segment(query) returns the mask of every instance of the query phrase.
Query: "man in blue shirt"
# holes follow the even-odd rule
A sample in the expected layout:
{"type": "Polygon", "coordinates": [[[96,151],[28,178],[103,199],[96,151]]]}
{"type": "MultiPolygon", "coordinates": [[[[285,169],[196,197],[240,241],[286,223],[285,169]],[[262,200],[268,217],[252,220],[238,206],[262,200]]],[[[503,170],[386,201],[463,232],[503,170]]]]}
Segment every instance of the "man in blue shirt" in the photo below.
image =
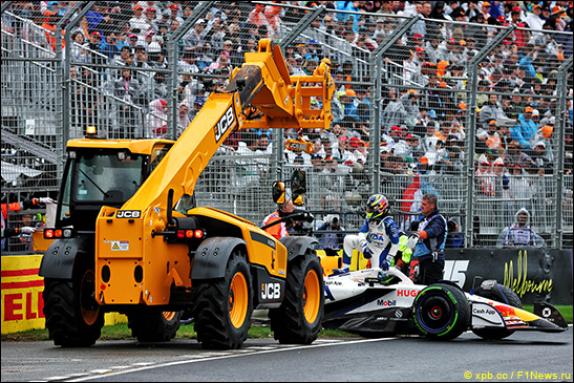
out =
{"type": "Polygon", "coordinates": [[[527,106],[524,111],[524,113],[519,115],[518,119],[520,123],[513,128],[511,128],[511,137],[519,142],[522,149],[529,150],[532,148],[533,140],[537,132],[538,128],[538,124],[532,120],[533,107],[527,106]]]}
{"type": "Polygon", "coordinates": [[[446,243],[447,233],[447,221],[440,213],[437,207],[437,195],[430,193],[426,193],[422,198],[421,210],[425,218],[419,223],[418,231],[409,238],[409,243],[410,247],[414,247],[414,252],[411,261],[410,274],[409,276],[415,283],[427,285],[437,282],[443,279],[445,260],[444,252],[446,243]]]}

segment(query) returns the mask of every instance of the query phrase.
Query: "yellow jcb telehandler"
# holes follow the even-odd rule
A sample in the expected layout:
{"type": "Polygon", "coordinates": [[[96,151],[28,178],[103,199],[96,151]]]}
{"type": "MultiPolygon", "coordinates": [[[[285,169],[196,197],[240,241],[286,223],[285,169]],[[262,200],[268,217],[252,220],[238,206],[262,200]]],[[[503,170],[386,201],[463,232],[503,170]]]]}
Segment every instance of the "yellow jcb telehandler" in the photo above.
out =
{"type": "Polygon", "coordinates": [[[198,114],[177,140],[110,140],[93,137],[70,140],[67,145],[67,157],[58,204],[56,227],[45,230],[45,236],[55,240],[43,257],[40,272],[45,281],[44,297],[46,326],[56,346],[90,346],[100,337],[104,312],[121,312],[127,314],[132,333],[141,341],[164,341],[175,337],[182,311],[191,312],[199,341],[207,348],[238,348],[246,340],[253,308],[268,308],[274,337],[282,343],[308,344],[317,339],[323,314],[323,272],[315,252],[317,240],[307,237],[287,237],[279,241],[251,222],[219,209],[195,206],[194,191],[198,178],[216,151],[233,131],[246,128],[309,129],[327,129],[332,119],[330,107],[334,89],[328,61],[324,59],[310,76],[290,76],[280,49],[268,40],[260,40],[257,52],[245,54],[245,64],[233,70],[227,90],[212,93],[198,114]]]}

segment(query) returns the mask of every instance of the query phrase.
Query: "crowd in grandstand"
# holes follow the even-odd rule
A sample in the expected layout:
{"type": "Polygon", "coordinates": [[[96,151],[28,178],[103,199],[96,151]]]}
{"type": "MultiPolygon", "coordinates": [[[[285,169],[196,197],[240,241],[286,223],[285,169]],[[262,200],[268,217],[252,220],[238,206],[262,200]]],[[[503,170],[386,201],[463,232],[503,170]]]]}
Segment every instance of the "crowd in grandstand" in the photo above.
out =
{"type": "MultiPolygon", "coordinates": [[[[280,39],[285,33],[286,20],[293,24],[303,16],[305,7],[326,6],[326,10],[296,42],[284,51],[292,74],[310,74],[323,57],[331,58],[337,90],[333,104],[334,121],[331,130],[324,132],[307,132],[305,138],[314,142],[315,154],[285,152],[287,163],[310,166],[317,173],[364,171],[372,155],[372,145],[379,145],[383,173],[419,175],[463,174],[468,153],[468,108],[475,108],[476,116],[475,157],[477,189],[483,196],[509,196],[514,190],[532,194],[536,188],[521,176],[551,174],[554,170],[557,87],[557,67],[572,54],[573,3],[568,1],[285,1],[280,4],[218,3],[202,18],[198,20],[180,42],[178,69],[180,73],[177,86],[177,113],[179,132],[187,126],[211,92],[224,85],[232,67],[240,64],[244,53],[256,50],[259,38],[280,39]],[[371,127],[374,90],[367,85],[372,79],[360,71],[358,58],[378,48],[404,18],[422,16],[384,55],[384,76],[380,114],[381,141],[373,144],[371,127]],[[517,27],[479,63],[477,105],[470,105],[468,63],[505,27],[517,27]]],[[[168,35],[179,28],[192,14],[196,3],[172,1],[97,1],[71,34],[72,77],[94,88],[81,87],[73,101],[72,111],[83,125],[98,125],[94,104],[99,98],[89,93],[103,87],[120,102],[115,135],[123,137],[159,137],[168,135],[168,111],[172,98],[169,73],[168,35]],[[102,67],[87,71],[83,63],[120,67],[104,73],[102,67]],[[141,109],[147,114],[140,127],[135,116],[141,109]]],[[[46,29],[54,31],[58,22],[76,1],[15,2],[18,16],[35,20],[46,29]]],[[[240,153],[271,153],[271,132],[238,132],[227,143],[240,153]]],[[[572,160],[572,129],[566,129],[566,163],[572,160]]],[[[572,90],[570,85],[566,119],[568,127],[572,126],[572,90]]],[[[19,28],[16,21],[10,26],[3,17],[3,28],[19,28]]],[[[294,139],[296,132],[288,131],[287,135],[294,139]]],[[[55,47],[53,37],[47,42],[55,47]]]]}

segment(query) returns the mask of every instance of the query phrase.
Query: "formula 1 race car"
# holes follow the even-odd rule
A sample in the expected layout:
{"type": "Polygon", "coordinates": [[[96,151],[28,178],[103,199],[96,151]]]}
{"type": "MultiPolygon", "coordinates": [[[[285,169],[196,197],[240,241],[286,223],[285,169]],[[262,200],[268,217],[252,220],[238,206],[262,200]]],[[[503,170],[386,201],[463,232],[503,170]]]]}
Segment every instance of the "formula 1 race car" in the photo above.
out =
{"type": "Polygon", "coordinates": [[[444,281],[427,286],[414,284],[409,278],[396,268],[391,267],[387,272],[372,268],[325,277],[325,313],[323,326],[327,328],[337,328],[369,337],[419,334],[428,338],[446,340],[453,339],[469,329],[482,338],[494,340],[506,338],[516,331],[529,330],[551,332],[560,332],[567,330],[567,324],[559,312],[550,304],[542,303],[533,305],[536,315],[522,309],[520,299],[513,291],[493,280],[484,281],[474,294],[465,293],[455,284],[449,281],[444,281]]]}

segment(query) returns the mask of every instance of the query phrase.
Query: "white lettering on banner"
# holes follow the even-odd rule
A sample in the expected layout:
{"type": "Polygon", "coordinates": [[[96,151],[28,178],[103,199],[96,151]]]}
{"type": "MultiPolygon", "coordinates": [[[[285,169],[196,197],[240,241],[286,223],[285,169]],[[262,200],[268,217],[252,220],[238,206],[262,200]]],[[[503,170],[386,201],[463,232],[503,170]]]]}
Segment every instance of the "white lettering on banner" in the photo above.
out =
{"type": "Polygon", "coordinates": [[[466,280],[466,271],[468,270],[469,260],[449,260],[445,261],[444,274],[444,279],[454,282],[460,287],[463,288],[466,280]]]}
{"type": "Polygon", "coordinates": [[[261,286],[261,298],[265,300],[270,299],[276,299],[280,298],[281,288],[281,287],[279,283],[262,283],[261,286]]]}

